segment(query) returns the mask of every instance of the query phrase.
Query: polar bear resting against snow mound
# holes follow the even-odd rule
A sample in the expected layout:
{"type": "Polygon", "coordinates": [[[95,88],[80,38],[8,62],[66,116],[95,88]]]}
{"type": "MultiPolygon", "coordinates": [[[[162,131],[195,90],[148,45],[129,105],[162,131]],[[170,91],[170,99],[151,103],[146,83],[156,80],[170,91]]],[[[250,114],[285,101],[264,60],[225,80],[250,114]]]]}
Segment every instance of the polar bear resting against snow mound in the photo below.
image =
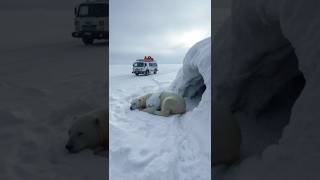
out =
{"type": "Polygon", "coordinates": [[[90,149],[94,150],[95,154],[105,153],[108,148],[108,126],[107,128],[108,115],[106,110],[96,110],[91,112],[90,112],[75,118],[75,122],[72,126],[69,131],[69,139],[65,147],[71,153],[76,153],[82,150],[86,149],[90,149]]]}
{"type": "Polygon", "coordinates": [[[148,113],[166,117],[173,114],[182,114],[186,112],[186,104],[184,98],[174,93],[168,92],[162,92],[160,93],[151,93],[137,98],[131,101],[131,104],[130,109],[133,110],[138,109],[148,113]]]}

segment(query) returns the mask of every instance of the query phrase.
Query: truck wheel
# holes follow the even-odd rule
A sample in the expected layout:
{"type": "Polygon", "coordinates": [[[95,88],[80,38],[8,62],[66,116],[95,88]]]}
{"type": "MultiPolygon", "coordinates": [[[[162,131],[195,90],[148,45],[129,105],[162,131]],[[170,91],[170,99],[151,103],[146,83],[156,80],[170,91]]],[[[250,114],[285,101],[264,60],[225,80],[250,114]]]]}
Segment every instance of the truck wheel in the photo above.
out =
{"type": "Polygon", "coordinates": [[[94,39],[90,38],[82,38],[83,43],[86,45],[92,45],[94,41],[94,39]]]}
{"type": "Polygon", "coordinates": [[[140,73],[135,73],[136,76],[140,75],[138,74],[140,73]]]}
{"type": "Polygon", "coordinates": [[[146,76],[150,75],[149,74],[149,70],[146,70],[145,73],[146,76]]]}

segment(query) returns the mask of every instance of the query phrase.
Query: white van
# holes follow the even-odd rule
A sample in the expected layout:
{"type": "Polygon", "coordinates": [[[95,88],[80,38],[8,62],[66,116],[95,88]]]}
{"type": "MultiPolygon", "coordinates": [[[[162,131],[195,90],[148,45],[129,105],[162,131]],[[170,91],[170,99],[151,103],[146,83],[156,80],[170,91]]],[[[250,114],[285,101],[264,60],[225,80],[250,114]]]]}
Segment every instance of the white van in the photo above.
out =
{"type": "Polygon", "coordinates": [[[75,26],[75,30],[72,34],[72,37],[77,38],[82,38],[83,43],[87,45],[93,44],[94,40],[97,39],[109,39],[108,33],[109,25],[108,19],[109,9],[109,5],[108,0],[86,0],[88,1],[78,4],[75,8],[75,20],[74,24],[75,26]]]}
{"type": "Polygon", "coordinates": [[[147,76],[148,75],[152,73],[155,74],[157,74],[158,70],[158,66],[156,61],[150,56],[146,57],[143,59],[137,59],[133,64],[133,69],[132,73],[133,73],[138,76],[138,75],[142,74],[147,76]]]}

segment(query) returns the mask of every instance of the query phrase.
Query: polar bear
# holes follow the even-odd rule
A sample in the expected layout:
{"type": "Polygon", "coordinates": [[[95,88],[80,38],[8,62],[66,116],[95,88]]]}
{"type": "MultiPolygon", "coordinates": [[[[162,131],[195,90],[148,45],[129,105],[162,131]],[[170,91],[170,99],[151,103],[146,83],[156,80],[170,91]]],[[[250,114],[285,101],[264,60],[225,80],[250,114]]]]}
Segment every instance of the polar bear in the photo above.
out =
{"type": "Polygon", "coordinates": [[[73,124],[68,132],[69,136],[69,139],[65,147],[70,153],[76,153],[82,150],[87,149],[91,149],[95,151],[95,153],[99,153],[104,151],[108,149],[108,129],[107,124],[108,118],[108,114],[107,110],[95,110],[75,118],[75,123],[73,124]]]}
{"type": "Polygon", "coordinates": [[[159,93],[151,93],[137,98],[131,101],[131,105],[130,108],[132,110],[138,109],[151,114],[168,117],[169,115],[176,114],[182,114],[186,112],[186,104],[184,98],[174,93],[168,92],[163,92],[159,93]]]}
{"type": "Polygon", "coordinates": [[[224,106],[214,101],[213,108],[213,136],[212,140],[213,150],[213,165],[224,164],[231,164],[238,160],[240,156],[241,133],[239,126],[237,121],[231,112],[224,106]]]}

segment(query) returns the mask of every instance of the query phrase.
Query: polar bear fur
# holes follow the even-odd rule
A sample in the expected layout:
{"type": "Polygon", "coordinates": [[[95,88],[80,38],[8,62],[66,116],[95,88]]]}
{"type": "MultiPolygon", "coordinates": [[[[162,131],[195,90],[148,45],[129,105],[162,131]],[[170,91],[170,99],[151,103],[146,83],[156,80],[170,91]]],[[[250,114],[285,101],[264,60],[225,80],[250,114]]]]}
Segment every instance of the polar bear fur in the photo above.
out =
{"type": "Polygon", "coordinates": [[[132,100],[130,108],[131,110],[138,109],[148,113],[166,117],[173,114],[182,114],[186,112],[186,104],[184,98],[174,93],[168,92],[161,92],[159,95],[160,102],[159,106],[157,105],[152,105],[152,103],[147,106],[147,102],[149,98],[154,98],[153,93],[147,94],[145,95],[132,100]]]}
{"type": "Polygon", "coordinates": [[[224,106],[215,102],[213,105],[213,142],[211,143],[213,146],[213,165],[224,164],[231,164],[239,159],[240,155],[240,151],[241,137],[240,129],[237,121],[231,112],[224,106]]]}
{"type": "Polygon", "coordinates": [[[108,129],[107,124],[108,118],[108,114],[106,110],[95,110],[80,116],[75,117],[75,122],[71,127],[69,131],[69,139],[66,145],[66,149],[71,153],[76,153],[82,150],[87,149],[91,149],[95,151],[95,153],[101,152],[103,150],[107,150],[108,146],[108,129]]]}

